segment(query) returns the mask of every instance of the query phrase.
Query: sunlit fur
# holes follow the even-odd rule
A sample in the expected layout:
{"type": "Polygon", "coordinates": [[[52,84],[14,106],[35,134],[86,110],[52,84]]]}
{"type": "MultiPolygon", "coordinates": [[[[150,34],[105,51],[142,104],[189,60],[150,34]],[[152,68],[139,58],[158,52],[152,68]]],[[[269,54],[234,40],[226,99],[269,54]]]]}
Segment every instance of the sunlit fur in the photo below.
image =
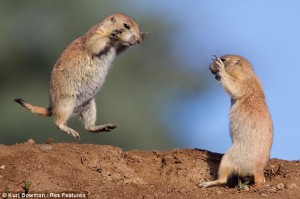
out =
{"type": "Polygon", "coordinates": [[[76,39],[66,48],[57,61],[52,72],[50,86],[50,104],[49,108],[44,108],[32,105],[21,99],[14,100],[37,115],[48,116],[54,115],[55,119],[55,123],[61,130],[74,137],[79,138],[79,134],[74,130],[67,126],[66,122],[72,116],[79,116],[84,123],[86,131],[93,132],[109,131],[117,126],[113,124],[108,124],[96,126],[96,106],[94,98],[96,94],[102,86],[112,63],[116,56],[131,46],[141,42],[146,34],[140,32],[137,23],[124,14],[117,13],[109,16],[94,26],[86,33],[82,36],[76,39]]]}
{"type": "Polygon", "coordinates": [[[265,98],[261,84],[259,80],[255,74],[251,65],[245,58],[235,55],[227,55],[220,58],[216,58],[210,66],[212,73],[220,77],[220,80],[225,90],[231,97],[231,107],[229,115],[230,121],[230,133],[233,144],[223,156],[219,169],[218,179],[214,181],[198,183],[200,187],[207,187],[226,183],[228,178],[233,174],[237,174],[240,176],[254,176],[255,186],[260,186],[265,182],[264,173],[264,169],[270,157],[270,153],[273,137],[273,130],[271,117],[266,103],[265,98]]]}

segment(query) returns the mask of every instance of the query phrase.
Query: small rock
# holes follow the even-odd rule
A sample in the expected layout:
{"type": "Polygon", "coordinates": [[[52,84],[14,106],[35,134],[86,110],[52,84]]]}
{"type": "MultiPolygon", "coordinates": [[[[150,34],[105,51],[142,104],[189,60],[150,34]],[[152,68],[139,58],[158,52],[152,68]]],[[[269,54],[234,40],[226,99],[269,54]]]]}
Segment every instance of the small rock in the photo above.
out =
{"type": "Polygon", "coordinates": [[[42,148],[40,149],[46,152],[49,152],[53,149],[52,146],[48,145],[43,145],[39,148],[42,148]]]}
{"type": "Polygon", "coordinates": [[[260,196],[264,198],[267,198],[269,196],[265,193],[261,193],[260,196]]]}
{"type": "Polygon", "coordinates": [[[266,198],[268,197],[268,193],[269,193],[266,189],[261,189],[261,191],[260,189],[258,193],[261,197],[266,198]]]}
{"type": "Polygon", "coordinates": [[[245,185],[244,188],[245,191],[249,191],[250,189],[248,185],[245,185]]]}
{"type": "Polygon", "coordinates": [[[287,185],[287,188],[290,189],[297,189],[297,185],[295,183],[291,183],[287,185]]]}
{"type": "Polygon", "coordinates": [[[0,166],[0,169],[5,169],[5,165],[1,165],[3,166],[0,166]]]}
{"type": "Polygon", "coordinates": [[[279,190],[283,190],[285,187],[284,183],[280,183],[276,185],[276,188],[279,190]]]}
{"type": "Polygon", "coordinates": [[[32,145],[36,144],[34,143],[36,142],[32,139],[30,139],[26,142],[32,145]]]}
{"type": "Polygon", "coordinates": [[[268,191],[271,193],[276,193],[277,191],[276,187],[271,187],[268,191]]]}

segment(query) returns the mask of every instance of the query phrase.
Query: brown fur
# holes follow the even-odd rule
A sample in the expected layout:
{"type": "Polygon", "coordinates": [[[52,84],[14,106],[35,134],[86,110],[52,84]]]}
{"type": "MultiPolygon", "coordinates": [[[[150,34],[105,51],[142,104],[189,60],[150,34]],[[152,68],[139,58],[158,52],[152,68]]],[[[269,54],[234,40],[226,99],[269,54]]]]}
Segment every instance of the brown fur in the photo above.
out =
{"type": "Polygon", "coordinates": [[[220,58],[216,58],[210,66],[211,72],[216,75],[216,79],[220,80],[225,90],[231,96],[230,125],[230,132],[233,144],[231,148],[223,155],[219,169],[219,176],[216,181],[198,183],[199,187],[207,187],[217,185],[226,184],[229,177],[233,174],[237,174],[240,176],[254,176],[255,186],[260,186],[265,182],[264,173],[264,169],[270,157],[270,153],[273,137],[273,130],[271,117],[266,103],[265,98],[261,84],[254,72],[250,63],[243,57],[235,55],[227,55],[220,58]]]}
{"type": "Polygon", "coordinates": [[[94,132],[109,131],[117,126],[113,124],[95,125],[96,117],[96,106],[94,98],[104,82],[109,69],[112,62],[116,56],[133,45],[140,43],[147,33],[141,33],[137,23],[127,16],[118,12],[109,16],[97,24],[82,36],[76,39],[66,48],[57,61],[52,72],[50,86],[50,104],[49,108],[34,106],[21,99],[14,100],[19,103],[33,113],[43,116],[49,116],[54,115],[55,119],[55,123],[61,130],[74,137],[79,138],[79,134],[74,130],[68,127],[66,123],[71,116],[79,116],[83,121],[85,125],[85,129],[90,132],[94,132]]]}

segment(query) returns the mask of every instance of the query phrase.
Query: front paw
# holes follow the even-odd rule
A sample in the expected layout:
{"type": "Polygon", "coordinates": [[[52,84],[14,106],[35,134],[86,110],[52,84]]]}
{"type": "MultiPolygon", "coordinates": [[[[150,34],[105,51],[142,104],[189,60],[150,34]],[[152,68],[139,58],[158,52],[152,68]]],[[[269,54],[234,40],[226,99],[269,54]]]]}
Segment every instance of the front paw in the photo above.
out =
{"type": "Polygon", "coordinates": [[[214,63],[218,68],[219,72],[224,72],[225,70],[225,66],[222,60],[218,57],[216,57],[214,61],[214,63]]]}
{"type": "Polygon", "coordinates": [[[113,31],[108,35],[110,36],[108,36],[111,41],[118,41],[119,39],[118,35],[122,33],[124,30],[122,29],[117,30],[119,29],[117,29],[113,31]]]}
{"type": "Polygon", "coordinates": [[[213,60],[212,58],[213,62],[210,66],[209,68],[213,75],[215,75],[215,80],[216,78],[219,82],[221,79],[222,73],[225,72],[225,68],[224,64],[222,60],[216,56],[215,57],[213,60]]]}

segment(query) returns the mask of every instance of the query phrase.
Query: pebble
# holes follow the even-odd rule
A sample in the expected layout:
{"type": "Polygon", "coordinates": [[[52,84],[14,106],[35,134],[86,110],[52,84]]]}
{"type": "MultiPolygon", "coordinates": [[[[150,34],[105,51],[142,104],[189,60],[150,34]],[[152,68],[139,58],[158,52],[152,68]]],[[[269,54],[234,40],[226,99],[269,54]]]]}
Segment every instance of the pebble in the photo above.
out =
{"type": "Polygon", "coordinates": [[[268,196],[268,195],[264,193],[263,193],[259,195],[262,197],[265,198],[269,197],[268,196]]]}
{"type": "Polygon", "coordinates": [[[280,183],[276,185],[276,188],[279,190],[281,190],[285,188],[285,187],[284,183],[280,183]]]}
{"type": "Polygon", "coordinates": [[[271,187],[268,191],[271,193],[276,193],[277,191],[276,187],[271,187]]]}
{"type": "Polygon", "coordinates": [[[33,145],[34,143],[35,145],[35,141],[32,139],[30,139],[26,142],[33,145]]]}
{"type": "Polygon", "coordinates": [[[248,185],[245,185],[244,188],[245,191],[249,191],[250,189],[248,185]]]}
{"type": "Polygon", "coordinates": [[[53,149],[51,145],[43,145],[39,148],[42,148],[40,149],[46,152],[48,152],[52,150],[53,149]]]}

